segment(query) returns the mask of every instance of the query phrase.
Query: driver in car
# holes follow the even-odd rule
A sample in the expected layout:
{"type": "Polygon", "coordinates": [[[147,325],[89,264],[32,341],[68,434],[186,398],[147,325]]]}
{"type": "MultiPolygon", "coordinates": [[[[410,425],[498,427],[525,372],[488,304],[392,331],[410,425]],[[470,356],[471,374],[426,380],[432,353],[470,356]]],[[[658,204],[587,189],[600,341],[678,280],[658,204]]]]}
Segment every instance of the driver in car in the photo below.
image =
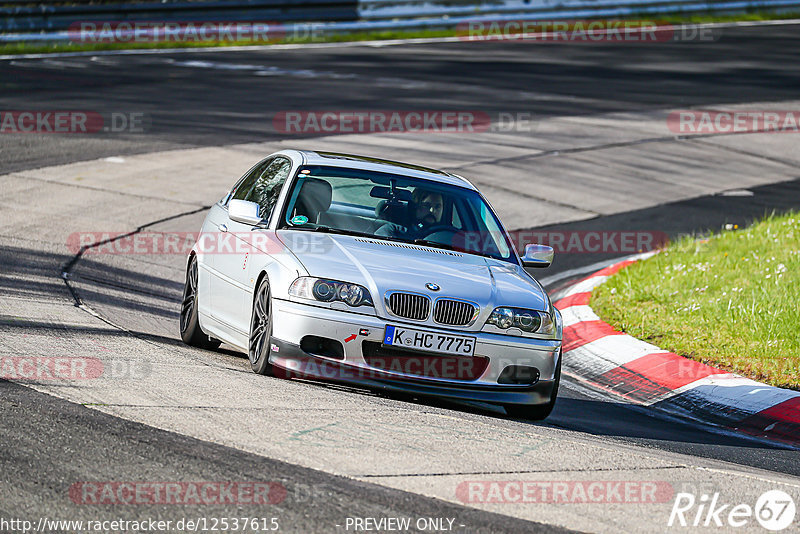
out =
{"type": "Polygon", "coordinates": [[[440,224],[443,210],[443,198],[440,193],[427,190],[420,188],[416,188],[412,194],[412,204],[414,219],[411,227],[407,227],[391,222],[385,224],[379,228],[375,233],[380,236],[410,238],[414,239],[424,237],[430,233],[429,228],[440,224]]]}

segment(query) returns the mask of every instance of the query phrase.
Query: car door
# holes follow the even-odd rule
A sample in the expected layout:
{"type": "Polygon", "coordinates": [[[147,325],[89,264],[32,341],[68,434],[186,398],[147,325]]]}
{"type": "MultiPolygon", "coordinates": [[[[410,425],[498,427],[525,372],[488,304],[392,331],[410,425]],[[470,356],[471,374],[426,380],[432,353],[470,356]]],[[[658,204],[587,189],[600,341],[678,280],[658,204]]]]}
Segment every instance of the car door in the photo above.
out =
{"type": "Polygon", "coordinates": [[[274,158],[267,158],[256,165],[245,174],[222,202],[212,207],[204,230],[214,238],[207,240],[206,264],[211,275],[209,279],[210,313],[215,319],[240,336],[243,332],[239,323],[238,326],[242,298],[241,293],[242,289],[237,287],[237,272],[233,267],[236,262],[244,262],[245,252],[237,251],[236,232],[246,225],[229,220],[227,207],[230,200],[235,198],[242,199],[253,187],[260,174],[265,170],[274,158]]]}
{"type": "MultiPolygon", "coordinates": [[[[249,265],[253,254],[258,252],[250,246],[252,233],[261,231],[252,226],[231,220],[227,215],[227,208],[224,217],[218,227],[218,249],[213,261],[217,275],[211,289],[212,306],[216,318],[240,334],[245,336],[249,333],[252,287],[249,265]]],[[[261,217],[267,220],[277,200],[277,196],[291,169],[291,163],[289,159],[279,156],[265,160],[255,167],[250,172],[226,201],[226,205],[232,199],[246,200],[259,204],[261,217]]]]}

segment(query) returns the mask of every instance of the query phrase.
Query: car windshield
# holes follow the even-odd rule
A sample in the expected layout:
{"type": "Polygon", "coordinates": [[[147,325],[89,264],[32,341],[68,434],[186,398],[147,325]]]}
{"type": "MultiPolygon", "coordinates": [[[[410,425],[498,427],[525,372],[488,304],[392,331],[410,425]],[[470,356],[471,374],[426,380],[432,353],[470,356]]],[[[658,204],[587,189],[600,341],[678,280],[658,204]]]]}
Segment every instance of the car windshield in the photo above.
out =
{"type": "Polygon", "coordinates": [[[280,227],[285,228],[357,235],[407,242],[477,254],[515,263],[516,258],[497,217],[479,194],[471,189],[400,175],[330,166],[307,166],[301,168],[289,196],[280,227]]]}

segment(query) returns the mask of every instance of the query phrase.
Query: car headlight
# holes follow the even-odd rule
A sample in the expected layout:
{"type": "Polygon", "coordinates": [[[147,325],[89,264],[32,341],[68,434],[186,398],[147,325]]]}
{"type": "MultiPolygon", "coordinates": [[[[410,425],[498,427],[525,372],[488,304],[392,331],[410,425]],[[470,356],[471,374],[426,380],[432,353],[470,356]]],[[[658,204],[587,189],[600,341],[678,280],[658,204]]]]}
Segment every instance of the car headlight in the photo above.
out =
{"type": "Polygon", "coordinates": [[[525,332],[548,335],[554,333],[554,324],[551,315],[545,312],[521,308],[503,307],[497,307],[491,314],[485,323],[494,325],[499,328],[504,330],[512,327],[516,327],[525,332]]]}
{"type": "Polygon", "coordinates": [[[300,277],[293,282],[289,289],[289,294],[296,297],[324,302],[342,301],[352,307],[374,305],[370,293],[366,288],[357,284],[311,277],[300,277]]]}

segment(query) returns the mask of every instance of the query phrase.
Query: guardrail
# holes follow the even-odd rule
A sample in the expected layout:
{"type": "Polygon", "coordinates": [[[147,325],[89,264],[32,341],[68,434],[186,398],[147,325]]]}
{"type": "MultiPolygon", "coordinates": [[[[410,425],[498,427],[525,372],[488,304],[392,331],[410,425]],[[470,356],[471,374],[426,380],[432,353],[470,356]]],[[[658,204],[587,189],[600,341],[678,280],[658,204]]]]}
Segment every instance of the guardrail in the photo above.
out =
{"type": "MultiPolygon", "coordinates": [[[[71,36],[65,29],[72,23],[88,21],[238,21],[279,22],[286,32],[301,30],[313,21],[315,35],[371,31],[453,28],[460,24],[476,21],[530,20],[584,20],[592,18],[645,17],[656,19],[659,15],[699,12],[742,12],[755,9],[790,10],[800,8],[800,0],[506,0],[242,0],[224,1],[208,0],[168,3],[118,3],[73,5],[87,0],[77,0],[69,6],[40,4],[36,7],[24,6],[0,8],[0,42],[45,41],[69,41],[71,36]]],[[[0,4],[21,3],[24,0],[0,0],[0,4]]]]}
{"type": "Polygon", "coordinates": [[[745,6],[746,9],[758,8],[782,7],[787,5],[800,6],[800,0],[790,0],[786,2],[769,0],[733,2],[726,0],[707,0],[700,2],[696,0],[484,0],[477,2],[473,0],[359,0],[359,18],[368,20],[419,17],[434,17],[475,16],[514,13],[523,13],[527,15],[553,15],[557,18],[564,18],[558,15],[579,11],[587,13],[616,11],[630,13],[663,13],[705,10],[713,11],[728,10],[732,4],[745,6]]]}
{"type": "MultiPolygon", "coordinates": [[[[116,3],[96,4],[70,3],[70,5],[50,5],[40,2],[37,6],[21,5],[0,7],[0,32],[32,32],[64,30],[73,24],[85,21],[101,22],[106,21],[250,21],[282,22],[287,21],[353,21],[358,19],[358,0],[236,0],[218,1],[116,3]]],[[[0,1],[0,6],[9,3],[0,1]]]]}

